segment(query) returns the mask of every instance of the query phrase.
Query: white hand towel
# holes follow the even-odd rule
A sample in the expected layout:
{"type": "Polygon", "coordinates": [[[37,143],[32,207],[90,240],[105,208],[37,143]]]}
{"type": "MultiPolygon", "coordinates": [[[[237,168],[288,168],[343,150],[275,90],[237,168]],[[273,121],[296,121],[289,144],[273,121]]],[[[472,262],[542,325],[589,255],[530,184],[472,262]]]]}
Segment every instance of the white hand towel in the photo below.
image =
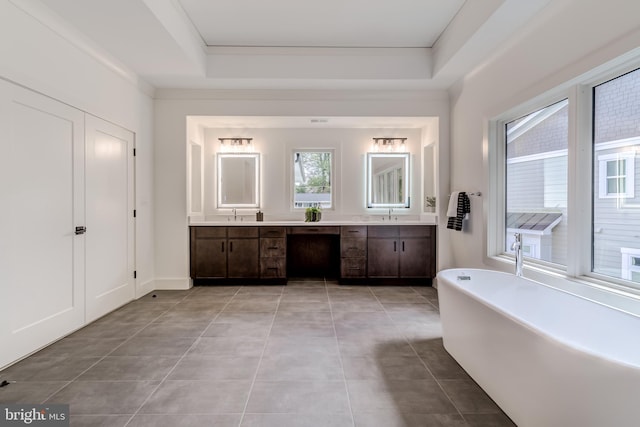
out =
{"type": "Polygon", "coordinates": [[[459,191],[455,191],[451,193],[448,206],[447,213],[447,217],[457,217],[458,200],[460,192],[459,191]]]}

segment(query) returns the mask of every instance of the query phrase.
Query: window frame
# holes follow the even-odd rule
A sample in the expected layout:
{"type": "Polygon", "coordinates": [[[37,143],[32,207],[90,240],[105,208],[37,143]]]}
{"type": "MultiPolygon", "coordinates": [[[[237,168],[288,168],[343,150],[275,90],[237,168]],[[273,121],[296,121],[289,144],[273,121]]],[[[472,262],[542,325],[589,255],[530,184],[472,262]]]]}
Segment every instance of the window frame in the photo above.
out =
{"type": "Polygon", "coordinates": [[[308,207],[296,207],[295,196],[296,192],[295,165],[295,153],[328,153],[331,155],[330,168],[330,184],[331,192],[330,207],[321,207],[322,210],[329,211],[334,211],[336,207],[336,151],[334,148],[291,148],[289,161],[291,161],[290,172],[290,178],[291,182],[290,189],[290,211],[295,212],[305,211],[308,207]]]}
{"type": "Polygon", "coordinates": [[[598,198],[602,199],[613,198],[635,198],[635,151],[625,151],[623,152],[598,155],[598,181],[599,187],[598,198]],[[625,167],[625,173],[622,175],[608,176],[608,163],[613,161],[624,161],[625,167]],[[608,190],[608,183],[609,179],[618,179],[625,178],[625,192],[610,193],[608,190]]]}
{"type": "Polygon", "coordinates": [[[593,157],[596,153],[593,141],[593,108],[595,87],[640,68],[640,55],[631,58],[627,56],[611,61],[504,112],[496,115],[486,121],[484,167],[488,172],[485,176],[485,187],[487,191],[485,222],[487,226],[483,238],[485,245],[485,264],[513,272],[514,256],[505,252],[506,180],[506,123],[566,98],[569,100],[568,169],[568,182],[567,213],[571,220],[568,224],[568,240],[571,246],[565,267],[539,260],[529,259],[524,266],[528,276],[545,283],[552,283],[560,288],[573,289],[573,282],[583,284],[593,288],[636,298],[640,298],[640,286],[635,282],[593,272],[592,241],[595,171],[593,157]],[[586,192],[592,197],[578,197],[586,192]]]}

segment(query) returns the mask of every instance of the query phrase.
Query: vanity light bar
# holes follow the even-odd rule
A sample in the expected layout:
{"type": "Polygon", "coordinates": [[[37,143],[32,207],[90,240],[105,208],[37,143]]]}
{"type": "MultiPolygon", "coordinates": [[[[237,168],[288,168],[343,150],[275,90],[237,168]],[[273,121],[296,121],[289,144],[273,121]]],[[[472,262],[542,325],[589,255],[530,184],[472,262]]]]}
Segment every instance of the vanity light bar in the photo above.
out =
{"type": "Polygon", "coordinates": [[[390,151],[401,152],[405,152],[405,142],[408,138],[399,138],[381,137],[379,138],[373,138],[373,152],[385,151],[392,152],[390,151]],[[397,141],[400,144],[396,144],[397,141]]]}
{"type": "Polygon", "coordinates": [[[251,152],[253,151],[253,147],[251,142],[253,138],[218,138],[220,142],[222,147],[222,151],[228,152],[230,151],[251,152]]]}

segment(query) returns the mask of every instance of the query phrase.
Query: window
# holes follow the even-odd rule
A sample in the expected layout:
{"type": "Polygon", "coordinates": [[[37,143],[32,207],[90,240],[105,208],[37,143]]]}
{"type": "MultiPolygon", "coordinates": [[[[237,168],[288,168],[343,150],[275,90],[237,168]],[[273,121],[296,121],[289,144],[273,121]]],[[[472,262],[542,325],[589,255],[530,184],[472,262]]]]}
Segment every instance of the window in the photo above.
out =
{"type": "Polygon", "coordinates": [[[598,170],[599,177],[598,198],[630,198],[634,197],[635,184],[634,179],[635,171],[634,162],[635,152],[623,152],[612,154],[602,155],[598,157],[598,161],[599,165],[598,170]]]}
{"type": "Polygon", "coordinates": [[[635,195],[635,182],[639,177],[635,170],[635,154],[640,144],[640,69],[601,83],[593,88],[593,168],[594,182],[592,242],[592,271],[599,274],[627,280],[638,281],[639,267],[635,261],[640,250],[640,204],[635,195]]]}
{"type": "Polygon", "coordinates": [[[515,233],[521,233],[523,237],[523,255],[529,257],[562,265],[566,265],[567,231],[567,188],[568,100],[563,100],[506,123],[505,128],[506,160],[506,217],[505,250],[510,253],[515,233]]]}
{"type": "Polygon", "coordinates": [[[576,86],[566,86],[562,94],[568,98],[560,102],[540,104],[538,109],[518,107],[495,122],[489,167],[491,171],[491,188],[497,189],[492,197],[489,215],[492,230],[487,239],[489,255],[509,255],[514,232],[522,233],[524,255],[541,269],[557,272],[563,269],[568,276],[594,278],[612,288],[640,293],[640,198],[636,194],[636,183],[640,178],[640,170],[634,165],[640,145],[640,68],[630,72],[602,75],[597,80],[585,81],[576,86]]]}
{"type": "Polygon", "coordinates": [[[293,153],[293,207],[298,208],[319,207],[327,209],[333,208],[333,194],[332,189],[333,175],[333,152],[330,150],[295,150],[293,153]]]}

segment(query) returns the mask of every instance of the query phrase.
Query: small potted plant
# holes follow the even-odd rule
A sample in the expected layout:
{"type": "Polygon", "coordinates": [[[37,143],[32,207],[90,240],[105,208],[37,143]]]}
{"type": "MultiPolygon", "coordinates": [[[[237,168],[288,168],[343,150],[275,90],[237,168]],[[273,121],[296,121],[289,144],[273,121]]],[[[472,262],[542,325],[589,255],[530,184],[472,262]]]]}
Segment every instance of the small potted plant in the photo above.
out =
{"type": "Polygon", "coordinates": [[[320,207],[315,206],[317,207],[310,207],[305,210],[305,222],[316,222],[320,221],[321,217],[321,212],[320,207]]]}
{"type": "Polygon", "coordinates": [[[427,196],[425,199],[425,211],[428,212],[435,212],[436,202],[436,198],[433,196],[427,196]]]}

